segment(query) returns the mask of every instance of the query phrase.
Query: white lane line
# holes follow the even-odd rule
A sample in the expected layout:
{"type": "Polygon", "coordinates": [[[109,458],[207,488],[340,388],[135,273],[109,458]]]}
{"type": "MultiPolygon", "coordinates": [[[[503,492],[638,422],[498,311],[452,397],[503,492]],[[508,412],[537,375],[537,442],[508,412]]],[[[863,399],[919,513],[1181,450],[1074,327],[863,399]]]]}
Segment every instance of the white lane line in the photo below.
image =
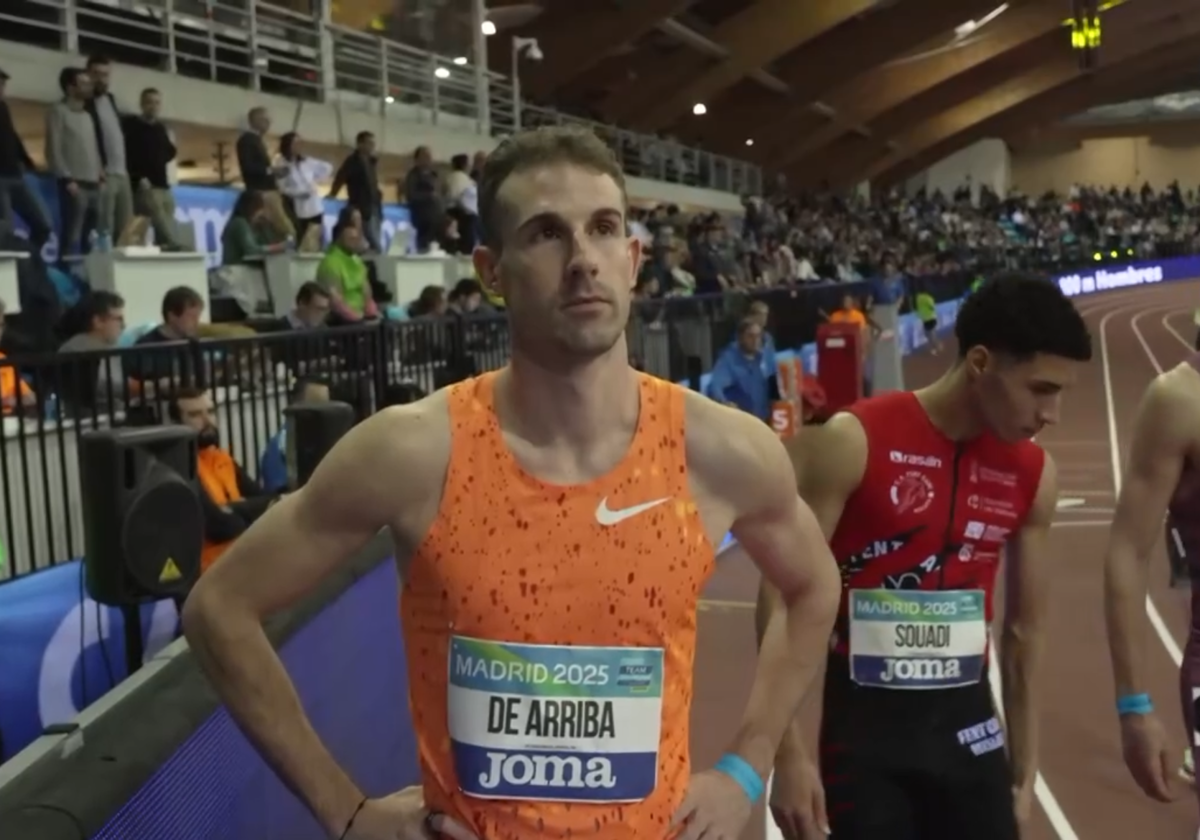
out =
{"type": "MultiPolygon", "coordinates": [[[[1128,311],[1129,307],[1111,311],[1102,318],[1100,324],[1100,341],[1103,382],[1106,405],[1106,416],[1110,442],[1110,453],[1112,461],[1112,481],[1115,494],[1119,497],[1123,478],[1118,429],[1116,419],[1107,329],[1109,320],[1115,315],[1128,311]]],[[[1177,667],[1181,667],[1183,655],[1181,648],[1170,632],[1148,593],[1145,601],[1146,611],[1152,627],[1177,667]]],[[[1152,366],[1160,375],[1163,371],[1137,325],[1139,316],[1135,316],[1130,323],[1131,328],[1152,366]]]]}

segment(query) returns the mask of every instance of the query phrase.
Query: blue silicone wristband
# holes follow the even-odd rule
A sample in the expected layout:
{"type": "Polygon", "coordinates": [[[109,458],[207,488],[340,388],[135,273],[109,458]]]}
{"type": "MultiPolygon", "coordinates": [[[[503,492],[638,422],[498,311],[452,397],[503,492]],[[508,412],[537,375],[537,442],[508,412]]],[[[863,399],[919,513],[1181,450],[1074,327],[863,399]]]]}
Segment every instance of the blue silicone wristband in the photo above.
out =
{"type": "Polygon", "coordinates": [[[756,802],[764,792],[764,783],[755,770],[742,758],[735,754],[725,754],[714,764],[714,769],[731,777],[743,790],[751,803],[756,802]]]}
{"type": "Polygon", "coordinates": [[[1126,695],[1118,698],[1117,703],[1117,709],[1118,715],[1143,715],[1148,714],[1153,711],[1153,705],[1149,695],[1145,693],[1140,694],[1126,695]]]}

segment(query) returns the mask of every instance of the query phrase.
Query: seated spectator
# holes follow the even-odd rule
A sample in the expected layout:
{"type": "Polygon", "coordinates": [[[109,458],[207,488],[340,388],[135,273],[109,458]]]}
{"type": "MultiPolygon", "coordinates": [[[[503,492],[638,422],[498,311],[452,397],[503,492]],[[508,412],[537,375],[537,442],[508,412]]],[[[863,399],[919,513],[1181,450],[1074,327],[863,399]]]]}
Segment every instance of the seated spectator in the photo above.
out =
{"type": "Polygon", "coordinates": [[[462,278],[455,286],[451,292],[448,301],[448,311],[463,317],[474,315],[495,314],[490,305],[485,303],[481,284],[477,280],[470,278],[462,278]]]}
{"type": "MultiPolygon", "coordinates": [[[[180,286],[168,290],[162,301],[162,323],[140,336],[135,343],[136,347],[147,348],[157,345],[191,340],[199,338],[200,320],[204,311],[205,302],[199,293],[189,287],[180,286]]],[[[198,351],[170,352],[164,348],[164,352],[144,352],[128,358],[125,371],[129,377],[145,385],[152,383],[164,388],[169,387],[171,382],[180,378],[193,385],[203,372],[198,351]]]]}
{"type": "Polygon", "coordinates": [[[237,538],[272,504],[276,497],[266,493],[220,445],[220,434],[213,402],[207,390],[196,388],[181,388],[168,406],[171,421],[196,430],[198,447],[197,468],[205,535],[201,561],[202,572],[211,567],[237,538]]]}
{"type": "Polygon", "coordinates": [[[770,403],[768,379],[763,370],[762,328],[754,317],[746,317],[739,323],[736,339],[720,353],[713,367],[706,394],[718,402],[741,409],[766,422],[770,419],[770,403]]]}
{"type": "MultiPolygon", "coordinates": [[[[59,348],[59,353],[70,354],[116,349],[125,328],[124,309],[125,302],[118,294],[104,290],[91,291],[77,306],[83,318],[83,331],[66,340],[59,348]]],[[[97,403],[112,406],[123,396],[126,381],[120,355],[113,354],[89,360],[82,365],[84,380],[65,383],[80,402],[86,405],[94,403],[86,397],[92,387],[96,387],[97,403]],[[81,393],[74,393],[77,388],[81,393]]]]}
{"type": "MultiPolygon", "coordinates": [[[[15,368],[7,365],[0,365],[0,407],[5,415],[11,414],[21,409],[35,406],[37,402],[36,394],[27,382],[18,376],[15,368]]],[[[0,299],[0,339],[2,339],[5,325],[5,303],[0,299]]],[[[0,351],[0,363],[6,359],[6,355],[0,351]]]]}
{"type": "Polygon", "coordinates": [[[296,295],[293,308],[282,317],[258,331],[263,332],[278,332],[292,330],[307,330],[325,326],[331,311],[331,295],[318,283],[311,280],[302,284],[296,295]]]}
{"type": "Polygon", "coordinates": [[[358,323],[366,319],[377,319],[379,315],[369,280],[367,268],[360,255],[363,251],[365,243],[361,228],[351,225],[343,214],[333,232],[333,239],[317,269],[317,281],[330,296],[334,322],[340,323],[358,323]]]}
{"type": "Polygon", "coordinates": [[[259,191],[247,190],[240,194],[221,234],[222,266],[233,266],[253,264],[268,254],[283,252],[285,245],[272,239],[272,228],[268,222],[267,206],[263,196],[259,191]]]}
{"type": "MultiPolygon", "coordinates": [[[[278,494],[288,490],[287,454],[287,425],[285,417],[278,431],[268,442],[261,459],[259,472],[262,487],[265,493],[278,494]]],[[[328,402],[330,398],[330,388],[328,383],[319,379],[302,377],[296,380],[289,391],[288,399],[289,405],[308,403],[328,402]]]]}
{"type": "Polygon", "coordinates": [[[423,288],[418,298],[409,305],[408,316],[413,319],[434,319],[439,318],[447,312],[447,302],[444,288],[440,286],[430,285],[423,288]]]}

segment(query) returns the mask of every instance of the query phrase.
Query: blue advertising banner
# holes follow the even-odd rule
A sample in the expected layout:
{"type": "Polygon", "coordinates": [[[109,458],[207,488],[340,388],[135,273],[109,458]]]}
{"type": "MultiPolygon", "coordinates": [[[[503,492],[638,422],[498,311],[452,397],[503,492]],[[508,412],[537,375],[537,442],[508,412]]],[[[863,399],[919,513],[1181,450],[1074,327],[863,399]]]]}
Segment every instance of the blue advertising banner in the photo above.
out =
{"type": "Polygon", "coordinates": [[[1137,287],[1156,283],[1200,278],[1200,256],[1160,259],[1108,265],[1058,275],[1054,278],[1065,295],[1072,297],[1106,291],[1137,287]]]}
{"type": "MultiPolygon", "coordinates": [[[[181,225],[191,226],[194,230],[196,249],[208,253],[210,266],[219,266],[221,259],[221,233],[232,212],[233,207],[241,191],[235,188],[180,185],[172,189],[176,204],[175,219],[181,225]]],[[[54,181],[48,177],[27,176],[27,181],[36,191],[47,208],[52,225],[57,228],[60,218],[58,190],[54,181]]],[[[383,208],[382,233],[383,247],[387,247],[396,232],[410,227],[410,217],[407,207],[400,205],[388,205],[383,208]]],[[[344,200],[325,199],[324,231],[328,239],[338,215],[345,206],[344,200]]],[[[59,244],[56,234],[43,250],[43,256],[50,262],[56,261],[59,255],[59,244]]],[[[18,219],[17,231],[22,237],[28,233],[23,221],[18,219]]]]}

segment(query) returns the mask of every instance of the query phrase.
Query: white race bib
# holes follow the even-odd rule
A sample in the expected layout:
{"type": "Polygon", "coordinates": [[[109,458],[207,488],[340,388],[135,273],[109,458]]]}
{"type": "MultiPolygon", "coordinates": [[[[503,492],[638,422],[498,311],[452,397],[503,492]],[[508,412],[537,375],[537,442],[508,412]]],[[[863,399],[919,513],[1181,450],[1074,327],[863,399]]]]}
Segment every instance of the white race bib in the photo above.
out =
{"type": "Polygon", "coordinates": [[[514,644],[453,635],[449,651],[448,728],[460,790],[475,797],[568,802],[635,802],[646,798],[656,787],[661,728],[664,654],[662,648],[584,647],[514,644]]]}
{"type": "Polygon", "coordinates": [[[982,677],[988,638],[985,610],[986,598],[982,590],[933,591],[880,590],[851,590],[849,594],[850,678],[860,685],[893,689],[935,689],[965,686],[978,683],[982,677]]]}

